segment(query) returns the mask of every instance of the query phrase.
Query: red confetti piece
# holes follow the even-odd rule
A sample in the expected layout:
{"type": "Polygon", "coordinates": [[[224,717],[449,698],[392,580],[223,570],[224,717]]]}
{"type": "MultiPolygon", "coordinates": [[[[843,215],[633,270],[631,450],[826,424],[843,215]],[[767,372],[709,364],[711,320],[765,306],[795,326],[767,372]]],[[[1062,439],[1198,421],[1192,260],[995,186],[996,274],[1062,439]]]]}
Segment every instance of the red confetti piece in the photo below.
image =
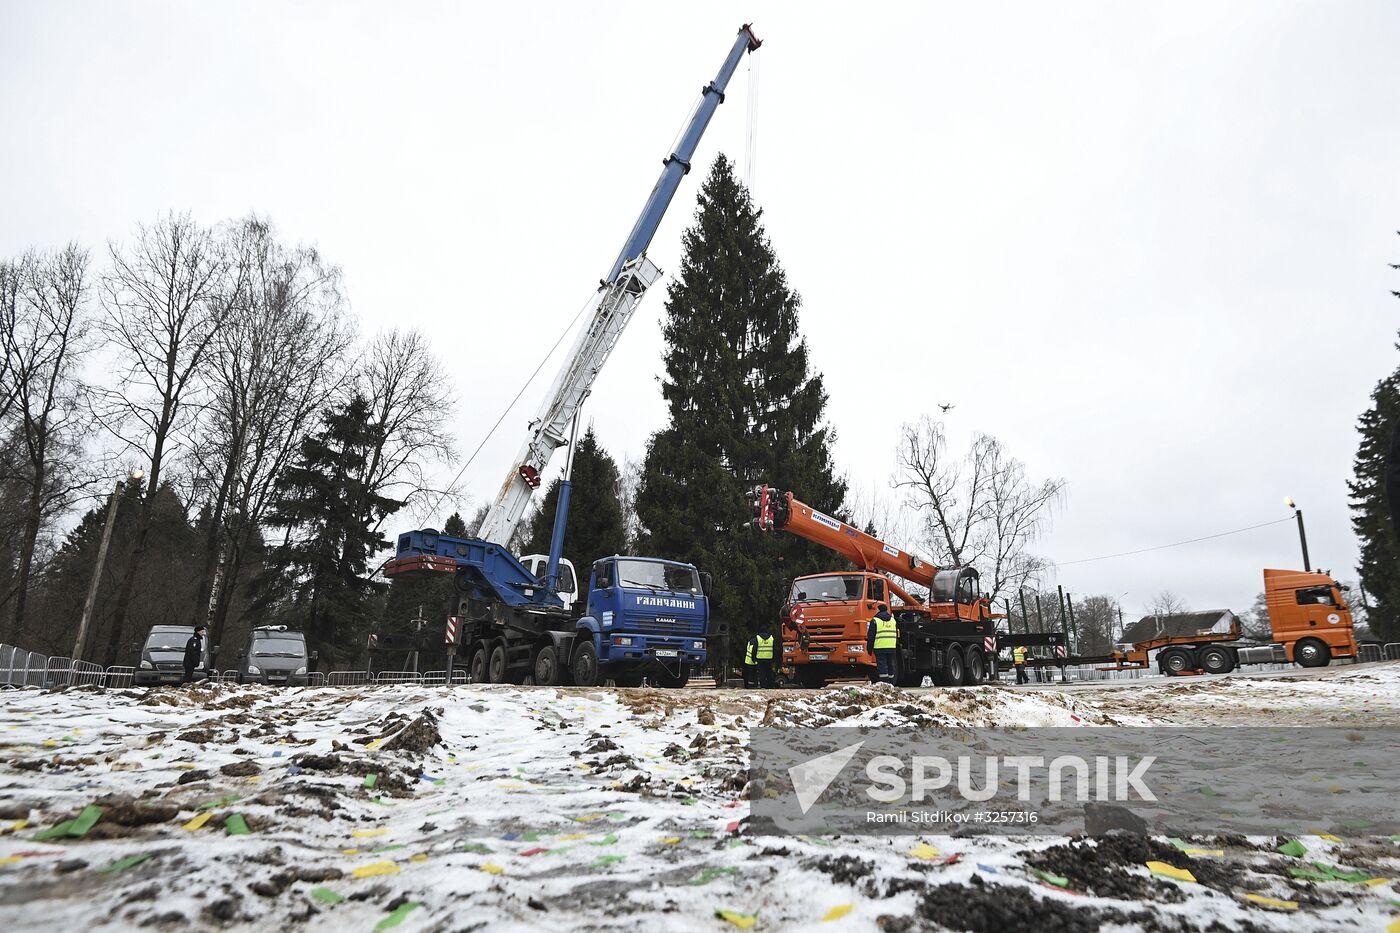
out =
{"type": "Polygon", "coordinates": [[[549,850],[545,847],[535,847],[518,853],[522,856],[528,857],[543,853],[549,850]]]}

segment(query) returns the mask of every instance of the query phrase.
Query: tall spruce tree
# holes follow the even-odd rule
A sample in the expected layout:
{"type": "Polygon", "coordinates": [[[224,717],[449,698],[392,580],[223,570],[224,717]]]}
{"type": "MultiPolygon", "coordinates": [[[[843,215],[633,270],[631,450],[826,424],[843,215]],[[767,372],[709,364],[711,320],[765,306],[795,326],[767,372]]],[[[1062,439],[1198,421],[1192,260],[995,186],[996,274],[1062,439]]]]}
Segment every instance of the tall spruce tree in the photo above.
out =
{"type": "Polygon", "coordinates": [[[1359,577],[1368,597],[1370,627],[1376,636],[1387,642],[1400,640],[1400,546],[1396,543],[1400,528],[1396,527],[1386,489],[1387,461],[1395,431],[1400,430],[1400,367],[1378,382],[1372,394],[1372,404],[1357,421],[1360,437],[1353,478],[1348,484],[1351,495],[1352,524],[1360,543],[1359,577]]]}
{"type": "Polygon", "coordinates": [[[404,503],[373,493],[358,479],[377,438],[368,400],[358,395],[324,414],[322,429],[302,442],[298,459],[281,474],[268,525],[286,530],[284,542],[269,555],[274,584],[268,593],[279,597],[284,616],[301,623],[310,646],[321,653],[323,661],[348,661],[357,656],[372,615],[371,597],[382,592],[385,586],[369,579],[369,559],[389,544],[378,528],[380,520],[398,510],[404,503]]]}
{"type": "Polygon", "coordinates": [[[669,424],[649,441],[637,499],[643,552],[691,562],[714,575],[712,608],[715,619],[729,623],[731,660],[752,632],[764,627],[777,632],[777,613],[793,576],[844,565],[833,553],[786,534],[766,534],[747,528],[746,490],[760,482],[793,491],[807,503],[833,513],[843,510],[846,483],[834,475],[830,449],[835,434],[823,422],[826,397],[821,376],[809,371],[807,348],[798,331],[800,298],[790,287],[761,224],[761,213],[734,174],[732,162],[720,155],[700,191],[694,225],[684,233],[680,274],[669,283],[664,334],[668,345],[663,395],[669,407],[669,424]]]}
{"type": "MultiPolygon", "coordinates": [[[[576,449],[571,480],[572,489],[564,543],[564,556],[571,561],[580,577],[579,588],[586,587],[592,562],[602,557],[624,553],[626,549],[626,529],[619,495],[620,474],[616,461],[599,445],[593,428],[589,427],[576,449]]],[[[529,537],[521,551],[528,554],[549,553],[560,482],[557,478],[548,488],[540,507],[531,518],[529,537]]]]}

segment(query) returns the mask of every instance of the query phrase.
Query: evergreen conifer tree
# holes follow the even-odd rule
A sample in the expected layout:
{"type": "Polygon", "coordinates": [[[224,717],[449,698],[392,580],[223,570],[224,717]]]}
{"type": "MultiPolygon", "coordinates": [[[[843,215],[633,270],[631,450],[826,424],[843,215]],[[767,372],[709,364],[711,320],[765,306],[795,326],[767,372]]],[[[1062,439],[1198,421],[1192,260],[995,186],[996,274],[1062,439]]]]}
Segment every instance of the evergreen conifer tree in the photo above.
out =
{"type": "MultiPolygon", "coordinates": [[[[599,445],[594,429],[590,426],[576,448],[573,467],[570,509],[567,521],[563,556],[572,562],[580,578],[579,587],[585,588],[593,560],[626,552],[626,530],[619,494],[620,474],[616,461],[599,445]]],[[[560,479],[556,479],[549,486],[539,508],[531,518],[529,536],[521,552],[529,554],[548,554],[558,500],[560,479]]]]}
{"type": "Polygon", "coordinates": [[[791,289],[761,224],[761,213],[734,174],[732,163],[720,155],[701,189],[694,225],[685,232],[679,274],[669,283],[664,334],[668,345],[663,395],[669,407],[669,424],[650,439],[637,498],[638,515],[644,530],[641,552],[691,562],[713,574],[712,611],[715,620],[729,623],[731,660],[751,633],[763,627],[777,633],[777,613],[794,576],[843,566],[843,561],[831,552],[786,534],[766,534],[743,527],[749,516],[744,493],[758,482],[793,491],[811,505],[833,513],[842,511],[846,484],[834,475],[830,451],[834,433],[823,422],[826,397],[821,376],[809,371],[807,348],[798,331],[799,296],[791,289]]]}
{"type": "Polygon", "coordinates": [[[1378,383],[1372,394],[1372,405],[1358,420],[1360,441],[1355,461],[1354,477],[1348,484],[1351,495],[1352,524],[1360,544],[1360,562],[1357,569],[1368,598],[1370,627],[1376,636],[1387,642],[1400,640],[1400,548],[1397,544],[1397,533],[1385,487],[1387,458],[1400,417],[1400,367],[1378,383]]]}
{"type": "Polygon", "coordinates": [[[371,616],[370,598],[385,588],[369,578],[368,561],[389,543],[377,529],[379,521],[397,511],[404,503],[369,492],[359,477],[376,440],[368,401],[358,395],[324,414],[322,430],[303,440],[298,459],[281,475],[268,524],[286,530],[285,541],[270,554],[271,571],[277,584],[268,592],[281,597],[289,617],[302,624],[309,645],[327,661],[350,660],[359,654],[371,616]]]}

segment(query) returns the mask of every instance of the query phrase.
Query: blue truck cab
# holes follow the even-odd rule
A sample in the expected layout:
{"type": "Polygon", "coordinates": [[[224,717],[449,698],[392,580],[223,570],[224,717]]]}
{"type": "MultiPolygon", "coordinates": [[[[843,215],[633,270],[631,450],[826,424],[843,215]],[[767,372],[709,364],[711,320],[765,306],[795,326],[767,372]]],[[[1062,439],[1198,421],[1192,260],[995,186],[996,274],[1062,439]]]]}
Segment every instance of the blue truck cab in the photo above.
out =
{"type": "Polygon", "coordinates": [[[612,556],[593,563],[586,613],[579,620],[578,640],[591,636],[596,653],[600,679],[612,679],[620,685],[639,683],[646,675],[666,687],[684,686],[693,671],[705,663],[709,612],[706,581],[693,565],[656,558],[612,556]]]}

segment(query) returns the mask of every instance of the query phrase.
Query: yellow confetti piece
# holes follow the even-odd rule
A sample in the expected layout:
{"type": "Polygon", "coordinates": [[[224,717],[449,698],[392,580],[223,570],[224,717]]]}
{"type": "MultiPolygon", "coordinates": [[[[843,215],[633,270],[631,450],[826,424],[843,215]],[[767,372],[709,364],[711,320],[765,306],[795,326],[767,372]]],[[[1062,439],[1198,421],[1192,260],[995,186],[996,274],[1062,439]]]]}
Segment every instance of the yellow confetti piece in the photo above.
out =
{"type": "Polygon", "coordinates": [[[727,921],[731,924],[740,929],[745,930],[752,928],[755,924],[757,919],[756,915],[752,915],[726,909],[716,909],[716,916],[727,921]]]}
{"type": "Polygon", "coordinates": [[[1339,794],[1345,792],[1345,788],[1336,785],[1332,785],[1327,788],[1327,792],[1333,794],[1339,794]]]}
{"type": "Polygon", "coordinates": [[[573,817],[574,821],[584,823],[593,822],[603,818],[603,814],[599,813],[590,813],[573,817]]]}
{"type": "Polygon", "coordinates": [[[1147,861],[1146,866],[1153,874],[1166,877],[1185,882],[1196,883],[1196,879],[1189,870],[1177,868],[1167,863],[1158,861],[1147,861]]]}
{"type": "Polygon", "coordinates": [[[504,868],[493,863],[484,863],[480,866],[480,870],[493,875],[500,875],[504,873],[504,868]]]}
{"type": "Polygon", "coordinates": [[[417,863],[427,862],[429,857],[425,854],[421,854],[416,854],[411,857],[410,861],[417,863]]]}
{"type": "Polygon", "coordinates": [[[1224,855],[1224,851],[1219,849],[1191,848],[1187,848],[1182,850],[1185,855],[1196,857],[1220,857],[1224,855]]]}
{"type": "Polygon", "coordinates": [[[1390,923],[1387,927],[1387,933],[1400,933],[1400,918],[1397,918],[1390,923]]]}
{"type": "Polygon", "coordinates": [[[1264,907],[1283,910],[1298,910],[1298,902],[1277,899],[1265,896],[1250,893],[1243,896],[1246,900],[1264,907]]]}
{"type": "Polygon", "coordinates": [[[178,763],[174,766],[180,770],[193,770],[197,766],[193,763],[186,762],[184,763],[178,763]]]}
{"type": "Polygon", "coordinates": [[[1364,886],[1371,887],[1375,887],[1386,884],[1391,880],[1387,878],[1379,877],[1377,878],[1373,878],[1363,882],[1364,886]]]}
{"type": "Polygon", "coordinates": [[[366,750],[372,751],[377,750],[387,740],[382,738],[373,740],[365,746],[366,750]]]}
{"type": "Polygon", "coordinates": [[[572,833],[558,836],[557,839],[562,842],[574,841],[587,838],[588,834],[586,833],[572,833]]]}
{"type": "Polygon", "coordinates": [[[666,837],[661,839],[661,843],[668,845],[676,845],[682,841],[682,837],[678,836],[673,836],[671,837],[666,837]]]}
{"type": "Polygon", "coordinates": [[[29,825],[28,819],[20,819],[15,822],[8,828],[8,832],[12,833],[16,833],[23,829],[29,825]]]}
{"type": "Polygon", "coordinates": [[[834,906],[820,919],[824,922],[828,922],[838,920],[844,917],[854,909],[854,905],[848,903],[834,906]]]}
{"type": "Polygon", "coordinates": [[[1329,841],[1339,843],[1343,843],[1342,839],[1332,834],[1322,833],[1318,834],[1318,838],[1329,841]]]}
{"type": "Polygon", "coordinates": [[[57,740],[51,739],[46,739],[43,744],[47,747],[54,747],[59,744],[57,740]]]}
{"type": "Polygon", "coordinates": [[[4,857],[0,857],[0,865],[9,864],[14,864],[20,862],[21,858],[18,856],[8,856],[4,857]]]}
{"type": "Polygon", "coordinates": [[[395,874],[400,872],[399,866],[389,861],[382,861],[354,868],[352,875],[356,878],[362,878],[395,874]]]}
{"type": "Polygon", "coordinates": [[[359,848],[347,848],[342,850],[343,855],[351,856],[359,854],[359,848]]]}
{"type": "Polygon", "coordinates": [[[196,831],[205,825],[213,815],[213,810],[207,810],[198,814],[190,820],[182,825],[184,830],[192,832],[196,831]]]}
{"type": "Polygon", "coordinates": [[[357,838],[370,838],[380,836],[388,833],[390,829],[383,827],[379,828],[363,830],[358,830],[352,831],[351,835],[357,838]]]}
{"type": "Polygon", "coordinates": [[[926,843],[922,843],[910,849],[907,854],[912,857],[924,860],[931,860],[940,856],[940,851],[926,843]]]}

